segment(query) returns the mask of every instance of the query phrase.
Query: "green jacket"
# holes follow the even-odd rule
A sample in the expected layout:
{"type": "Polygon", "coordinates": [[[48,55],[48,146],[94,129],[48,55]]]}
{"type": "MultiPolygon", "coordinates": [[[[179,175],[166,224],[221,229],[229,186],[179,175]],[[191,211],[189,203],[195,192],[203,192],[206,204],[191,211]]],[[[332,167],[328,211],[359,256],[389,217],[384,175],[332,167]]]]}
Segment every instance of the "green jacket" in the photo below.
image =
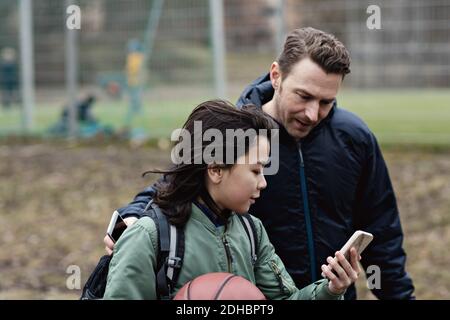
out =
{"type": "MultiPolygon", "coordinates": [[[[343,295],[334,295],[328,289],[328,280],[320,280],[302,289],[296,288],[294,283],[274,249],[260,220],[252,216],[257,230],[257,262],[252,266],[250,242],[242,224],[236,214],[232,214],[226,226],[216,227],[208,217],[196,206],[192,204],[192,213],[185,227],[185,249],[182,268],[175,289],[175,293],[186,283],[203,274],[211,272],[229,272],[243,277],[255,284],[268,299],[342,299],[343,295]],[[231,259],[227,257],[224,245],[224,238],[228,240],[231,251],[231,259]]],[[[156,258],[158,253],[158,238],[156,225],[150,217],[143,217],[124,232],[114,247],[114,253],[110,266],[104,299],[157,299],[155,270],[157,262],[156,258]]]]}

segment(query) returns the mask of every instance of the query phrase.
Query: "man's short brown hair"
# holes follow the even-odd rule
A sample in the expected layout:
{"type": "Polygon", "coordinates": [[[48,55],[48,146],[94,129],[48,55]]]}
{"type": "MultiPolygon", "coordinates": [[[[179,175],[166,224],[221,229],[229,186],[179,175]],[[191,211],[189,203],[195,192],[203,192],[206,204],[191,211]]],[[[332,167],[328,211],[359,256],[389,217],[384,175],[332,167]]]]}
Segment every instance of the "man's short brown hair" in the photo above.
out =
{"type": "Polygon", "coordinates": [[[343,77],[350,72],[350,58],[349,53],[343,44],[334,35],[309,27],[294,30],[288,35],[284,44],[284,48],[277,61],[280,67],[281,73],[285,77],[290,73],[292,66],[304,58],[309,58],[320,66],[327,73],[341,74],[343,77]]]}

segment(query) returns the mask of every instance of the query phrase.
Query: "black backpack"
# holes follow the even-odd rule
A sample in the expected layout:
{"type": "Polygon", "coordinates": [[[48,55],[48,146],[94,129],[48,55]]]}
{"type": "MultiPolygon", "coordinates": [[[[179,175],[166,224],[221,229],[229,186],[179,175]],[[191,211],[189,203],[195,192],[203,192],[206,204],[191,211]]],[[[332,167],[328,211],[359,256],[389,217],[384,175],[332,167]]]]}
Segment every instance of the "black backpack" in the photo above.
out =
{"type": "MultiPolygon", "coordinates": [[[[158,238],[159,254],[157,258],[156,286],[158,299],[165,300],[170,299],[173,295],[173,290],[176,283],[182,266],[184,254],[184,231],[183,229],[170,224],[167,218],[156,204],[151,201],[147,204],[141,217],[147,216],[153,219],[158,231],[158,238]]],[[[105,292],[109,267],[113,255],[104,255],[100,259],[97,265],[87,281],[83,289],[80,300],[89,300],[102,299],[105,292]]],[[[250,241],[252,265],[256,263],[257,257],[256,253],[257,251],[256,230],[253,219],[247,214],[238,216],[250,241]]]]}

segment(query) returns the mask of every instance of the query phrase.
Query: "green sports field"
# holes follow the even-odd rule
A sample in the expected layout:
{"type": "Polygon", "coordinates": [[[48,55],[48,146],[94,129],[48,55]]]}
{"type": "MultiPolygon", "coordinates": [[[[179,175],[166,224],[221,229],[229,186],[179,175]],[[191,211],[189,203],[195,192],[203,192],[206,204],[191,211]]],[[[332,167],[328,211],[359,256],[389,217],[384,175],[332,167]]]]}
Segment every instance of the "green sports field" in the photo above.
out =
{"type": "MultiPolygon", "coordinates": [[[[369,91],[343,90],[338,97],[339,105],[359,115],[371,127],[382,145],[419,145],[445,147],[450,147],[450,90],[393,90],[369,91]]],[[[144,129],[151,138],[169,137],[173,129],[181,126],[189,113],[196,104],[207,98],[180,100],[151,101],[151,98],[146,101],[144,115],[136,119],[135,126],[144,129]]],[[[93,108],[94,115],[99,119],[102,124],[109,124],[116,128],[120,128],[126,112],[126,99],[119,101],[100,101],[93,108]]],[[[57,120],[61,110],[59,106],[38,104],[35,113],[35,126],[32,134],[42,135],[48,127],[57,120]]],[[[4,136],[9,133],[19,133],[21,126],[21,116],[19,110],[12,110],[8,112],[0,111],[0,134],[4,136]]]]}

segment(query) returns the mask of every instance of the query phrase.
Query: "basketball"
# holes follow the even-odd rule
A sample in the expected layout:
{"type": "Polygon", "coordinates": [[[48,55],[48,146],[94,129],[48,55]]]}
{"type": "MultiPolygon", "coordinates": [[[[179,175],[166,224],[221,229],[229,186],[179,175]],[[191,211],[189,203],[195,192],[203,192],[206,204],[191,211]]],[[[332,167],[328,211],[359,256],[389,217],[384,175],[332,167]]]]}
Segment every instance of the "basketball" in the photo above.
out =
{"type": "Polygon", "coordinates": [[[188,282],[179,290],[173,300],[266,300],[266,299],[262,292],[252,283],[244,278],[243,277],[228,273],[207,273],[196,278],[188,282]]]}

